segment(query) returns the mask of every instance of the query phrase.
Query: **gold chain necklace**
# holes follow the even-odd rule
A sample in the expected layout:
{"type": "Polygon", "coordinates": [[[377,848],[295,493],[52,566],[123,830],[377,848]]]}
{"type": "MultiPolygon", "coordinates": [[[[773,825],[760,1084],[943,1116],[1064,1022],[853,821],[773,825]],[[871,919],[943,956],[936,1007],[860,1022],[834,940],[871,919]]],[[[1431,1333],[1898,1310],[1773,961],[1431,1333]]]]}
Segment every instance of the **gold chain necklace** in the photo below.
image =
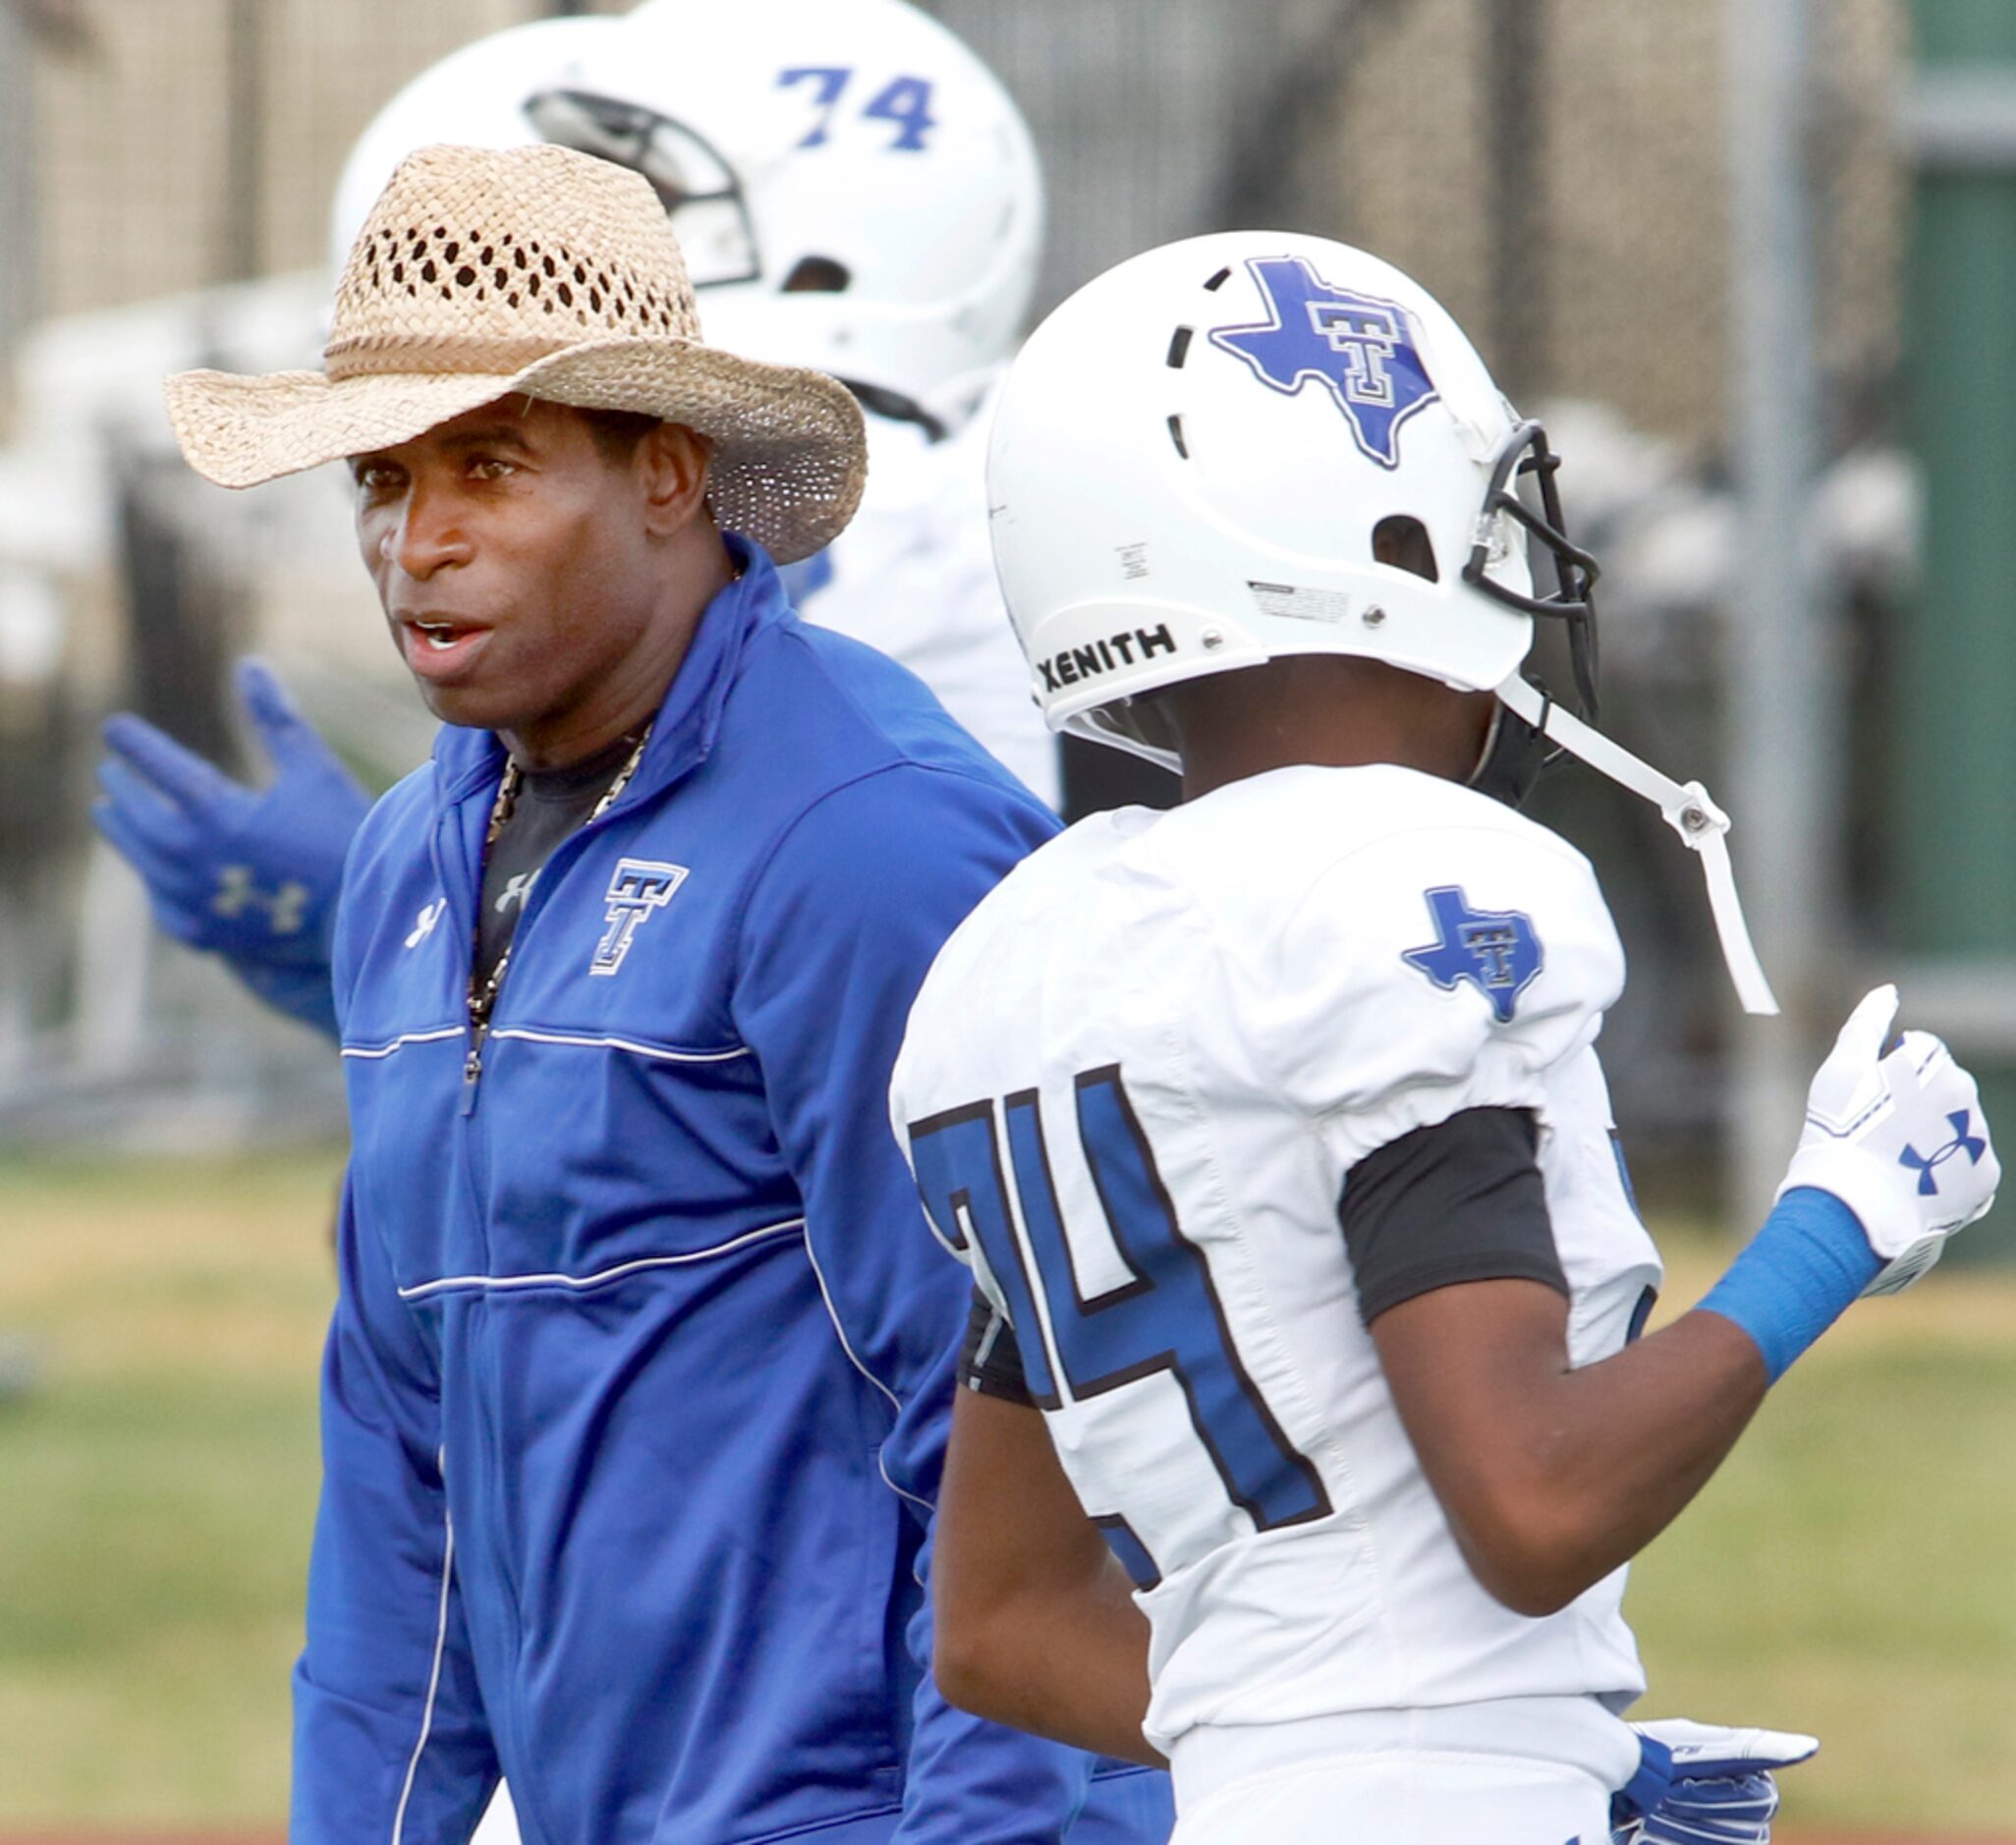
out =
{"type": "MultiPolygon", "coordinates": [[[[478,980],[473,967],[467,997],[471,1041],[465,1068],[466,1080],[473,1083],[481,1075],[480,1050],[515,945],[515,935],[484,979],[478,980]]],[[[513,811],[524,777],[517,762],[507,757],[485,833],[482,860],[478,866],[478,912],[480,908],[481,873],[489,855],[513,811]]],[[[622,795],[641,765],[653,729],[654,720],[641,731],[631,752],[584,823],[585,827],[600,819],[622,795]]],[[[480,917],[473,956],[479,952],[480,917]]]]}

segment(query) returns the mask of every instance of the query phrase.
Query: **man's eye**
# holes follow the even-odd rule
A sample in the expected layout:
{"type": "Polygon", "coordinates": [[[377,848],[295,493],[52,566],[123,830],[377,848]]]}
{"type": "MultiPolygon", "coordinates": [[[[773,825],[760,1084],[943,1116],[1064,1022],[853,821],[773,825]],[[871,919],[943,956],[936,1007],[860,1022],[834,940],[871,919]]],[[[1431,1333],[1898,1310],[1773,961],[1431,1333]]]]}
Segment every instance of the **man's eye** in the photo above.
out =
{"type": "Polygon", "coordinates": [[[501,458],[489,456],[479,456],[472,459],[469,471],[473,477],[481,480],[492,480],[501,478],[515,471],[513,464],[501,458]]]}
{"type": "Polygon", "coordinates": [[[401,479],[400,471],[388,465],[364,463],[354,468],[354,479],[359,489],[369,494],[378,494],[397,489],[401,479]]]}

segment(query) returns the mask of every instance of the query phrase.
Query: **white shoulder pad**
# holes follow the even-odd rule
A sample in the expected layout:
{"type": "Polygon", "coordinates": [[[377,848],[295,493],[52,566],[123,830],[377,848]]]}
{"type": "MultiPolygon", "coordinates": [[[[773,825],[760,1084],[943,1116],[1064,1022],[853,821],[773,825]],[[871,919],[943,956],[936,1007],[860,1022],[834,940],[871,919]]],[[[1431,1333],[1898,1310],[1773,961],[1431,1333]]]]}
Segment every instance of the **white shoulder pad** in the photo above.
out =
{"type": "Polygon", "coordinates": [[[1409,801],[1393,826],[1345,843],[1269,933],[1274,954],[1250,962],[1259,989],[1235,998],[1256,1061],[1286,1100],[1318,1117],[1349,1164],[1404,1134],[1475,1106],[1542,1107],[1545,1071],[1593,1041],[1623,985],[1624,954],[1588,861],[1553,833],[1465,790],[1448,789],[1448,800],[1409,801]]]}

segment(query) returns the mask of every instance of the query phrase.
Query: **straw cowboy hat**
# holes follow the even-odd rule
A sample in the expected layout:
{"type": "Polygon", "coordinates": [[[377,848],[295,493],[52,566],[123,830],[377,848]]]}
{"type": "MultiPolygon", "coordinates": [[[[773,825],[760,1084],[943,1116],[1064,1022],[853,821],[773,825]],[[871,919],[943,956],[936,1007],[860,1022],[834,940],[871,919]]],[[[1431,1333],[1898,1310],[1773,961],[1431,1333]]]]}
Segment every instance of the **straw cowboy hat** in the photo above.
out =
{"type": "Polygon", "coordinates": [[[867,473],[862,416],[850,392],[822,373],[749,360],[704,345],[685,263],[657,194],[640,174],[566,148],[543,145],[497,151],[443,145],[420,149],[400,164],[360,234],[339,284],[323,369],[249,377],[204,370],[176,374],[166,384],[167,409],[184,455],[199,474],[225,487],[245,487],[340,458],[398,445],[477,406],[518,394],[577,407],[638,412],[691,427],[712,441],[709,498],[720,525],[759,541],[781,563],[818,551],[843,531],[858,505],[867,473]]]}

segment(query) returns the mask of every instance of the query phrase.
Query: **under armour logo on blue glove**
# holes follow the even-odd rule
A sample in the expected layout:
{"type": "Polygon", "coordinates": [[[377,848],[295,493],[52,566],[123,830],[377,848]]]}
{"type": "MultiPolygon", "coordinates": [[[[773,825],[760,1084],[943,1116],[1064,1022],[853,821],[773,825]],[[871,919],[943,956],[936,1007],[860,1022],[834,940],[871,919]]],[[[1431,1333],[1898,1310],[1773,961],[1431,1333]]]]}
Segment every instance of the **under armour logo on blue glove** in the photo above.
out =
{"type": "Polygon", "coordinates": [[[284,936],[301,932],[305,922],[311,894],[306,885],[290,879],[271,892],[262,890],[254,880],[253,867],[241,864],[234,864],[223,867],[217,890],[211,901],[211,912],[222,918],[236,918],[251,910],[263,914],[274,936],[284,936]]]}
{"type": "Polygon", "coordinates": [[[93,822],[144,880],[155,920],[162,930],[193,947],[218,953],[253,992],[282,1011],[333,1035],[335,1025],[329,959],[333,916],[347,850],[370,803],[364,793],[315,731],[296,711],[267,667],[249,659],[237,669],[238,693],[277,772],[271,786],[259,791],[235,782],[154,726],[131,714],[116,715],[104,727],[109,754],[98,769],[103,796],[92,808],[93,822]]]}

